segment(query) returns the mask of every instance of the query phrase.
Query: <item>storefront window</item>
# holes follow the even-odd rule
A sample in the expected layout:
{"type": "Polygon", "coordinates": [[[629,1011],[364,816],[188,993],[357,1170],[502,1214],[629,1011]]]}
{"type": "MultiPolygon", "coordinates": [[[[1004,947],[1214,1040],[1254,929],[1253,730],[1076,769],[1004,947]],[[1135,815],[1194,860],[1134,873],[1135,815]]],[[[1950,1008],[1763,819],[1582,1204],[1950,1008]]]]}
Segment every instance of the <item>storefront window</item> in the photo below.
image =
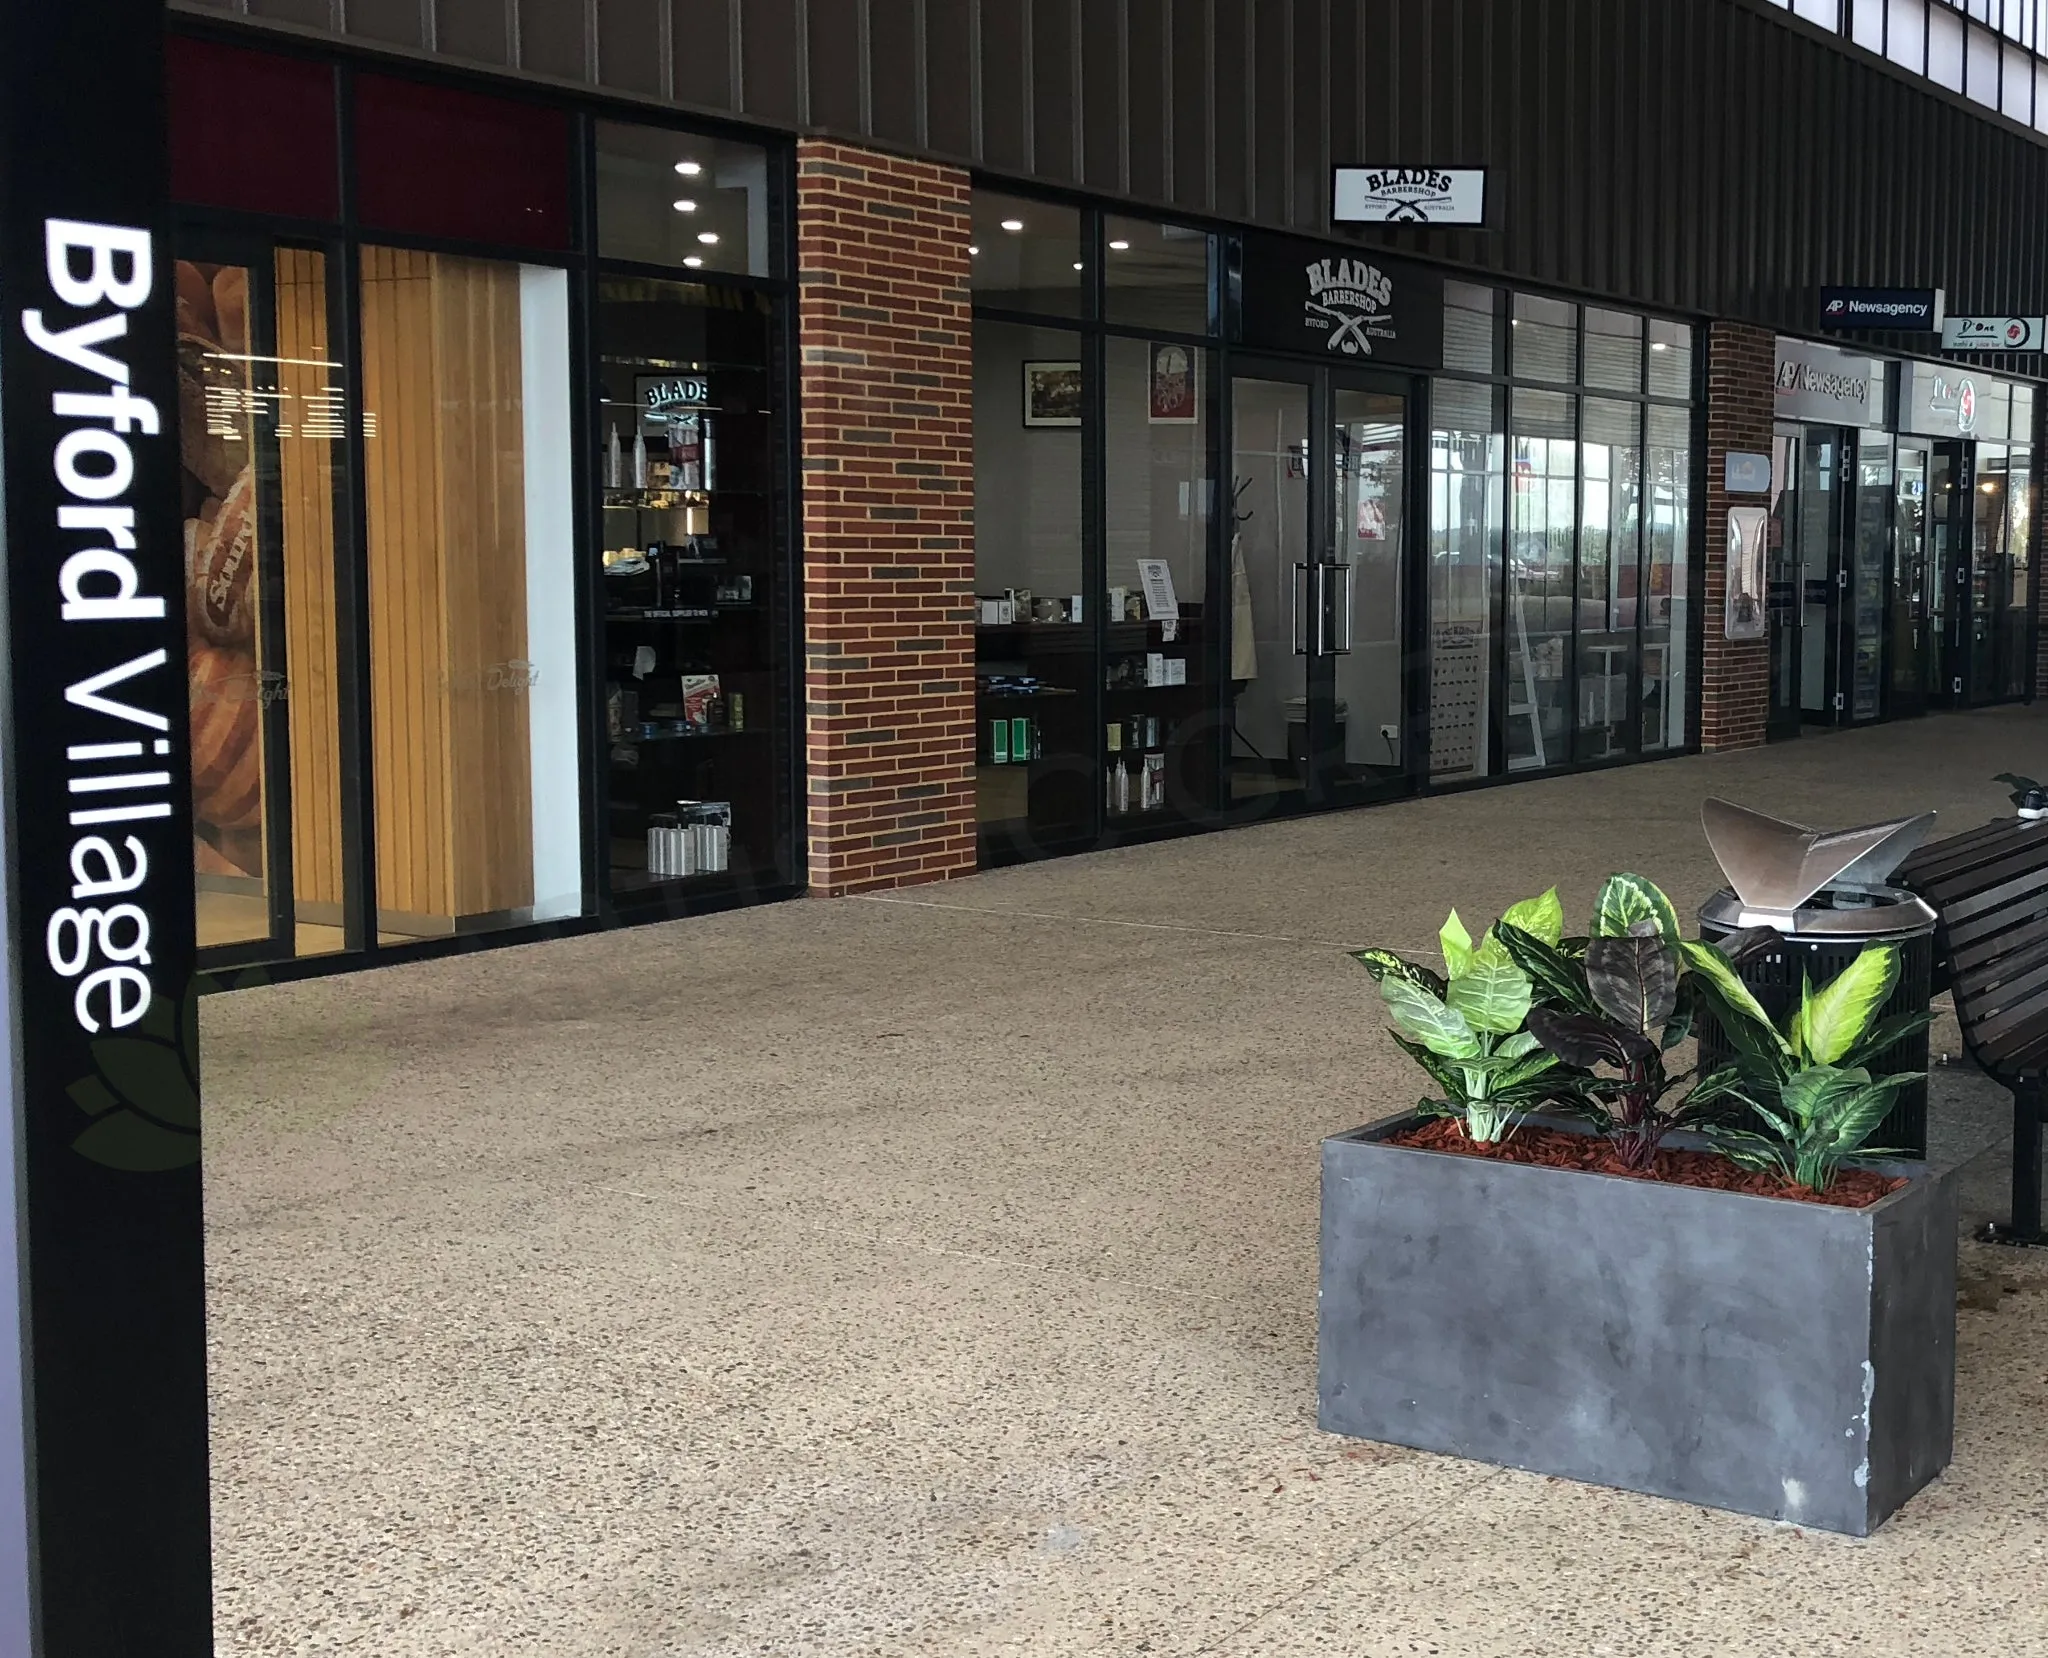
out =
{"type": "Polygon", "coordinates": [[[764,149],[661,128],[602,121],[594,123],[597,178],[598,251],[605,259],[767,276],[770,257],[768,158],[764,149]]]}
{"type": "Polygon", "coordinates": [[[1513,304],[1511,371],[1518,379],[1568,384],[1578,380],[1578,307],[1565,302],[1527,294],[1515,294],[1513,304]]]}
{"type": "Polygon", "coordinates": [[[347,401],[345,378],[329,347],[326,260],[316,252],[282,248],[261,264],[180,259],[176,265],[180,440],[187,572],[188,666],[197,920],[201,947],[269,957],[320,954],[347,948],[342,808],[341,709],[335,554],[347,401]]]}
{"type": "Polygon", "coordinates": [[[679,897],[698,889],[771,886],[788,878],[784,663],[776,642],[783,606],[772,363],[773,301],[739,288],[611,274],[600,277],[596,318],[598,416],[594,465],[602,500],[605,729],[609,809],[603,844],[612,892],[619,899],[679,897]]]}
{"type": "Polygon", "coordinates": [[[1217,756],[1215,722],[1208,715],[1211,686],[1206,670],[1217,620],[1206,598],[1213,487],[1210,468],[1209,407],[1214,358],[1196,346],[1112,337],[1106,343],[1104,534],[1108,647],[1104,672],[1105,813],[1111,822],[1189,811],[1212,802],[1217,756]]]}
{"type": "Polygon", "coordinates": [[[1516,390],[1511,397],[1511,482],[1507,593],[1508,663],[1507,751],[1510,770],[1545,768],[1569,760],[1571,723],[1569,654],[1574,630],[1574,556],[1577,522],[1576,400],[1567,394],[1516,390]]]}
{"type": "Polygon", "coordinates": [[[1692,394],[1693,354],[1693,330],[1687,325],[1652,318],[1648,325],[1648,390],[1655,397],[1689,398],[1692,394]]]}
{"type": "Polygon", "coordinates": [[[1642,391],[1644,319],[1636,315],[1589,307],[1585,313],[1585,384],[1592,388],[1633,393],[1642,391]]]}
{"type": "Polygon", "coordinates": [[[555,269],[369,245],[362,250],[361,283],[377,910],[380,936],[428,937],[576,913],[582,908],[567,273],[555,269]]]}
{"type": "Polygon", "coordinates": [[[1105,252],[1106,320],[1113,324],[1154,327],[1194,335],[1210,331],[1210,237],[1206,232],[1182,226],[1108,216],[1104,223],[1105,252]]]}
{"type": "Polygon", "coordinates": [[[2027,697],[2033,689],[2033,596],[2032,563],[2034,391],[2029,387],[2015,387],[2012,392],[2010,429],[2013,437],[2006,489],[2006,554],[2001,592],[2002,608],[2000,619],[2004,697],[2027,697]]]}
{"type": "Polygon", "coordinates": [[[1647,751],[1679,748],[1687,742],[1689,715],[1690,569],[1691,412],[1682,408],[1652,406],[1647,410],[1646,479],[1646,571],[1642,642],[1642,747],[1647,751]]]}
{"type": "Polygon", "coordinates": [[[1079,210],[1036,201],[977,191],[973,196],[970,253],[971,283],[975,305],[1063,317],[1079,317],[1083,312],[1085,254],[1079,210]]]}
{"type": "Polygon", "coordinates": [[[1485,776],[1490,772],[1488,748],[1499,603],[1505,462],[1499,391],[1488,385],[1440,379],[1432,392],[1430,596],[1430,771],[1437,782],[1485,776]]]}
{"type": "Polygon", "coordinates": [[[1498,290],[1448,280],[1444,285],[1445,303],[1443,360],[1445,369],[1490,375],[1498,372],[1498,290]]]}
{"type": "Polygon", "coordinates": [[[978,739],[978,810],[984,829],[995,826],[1027,848],[1085,833],[1093,822],[1097,780],[1093,725],[1097,666],[1084,577],[1083,432],[1089,400],[1081,337],[1070,332],[981,319],[974,329],[978,739]]]}
{"type": "Polygon", "coordinates": [[[1582,405],[1581,506],[1577,617],[1577,759],[1612,759],[1627,752],[1635,667],[1635,641],[1640,574],[1641,432],[1642,405],[1589,397],[1582,405]]]}

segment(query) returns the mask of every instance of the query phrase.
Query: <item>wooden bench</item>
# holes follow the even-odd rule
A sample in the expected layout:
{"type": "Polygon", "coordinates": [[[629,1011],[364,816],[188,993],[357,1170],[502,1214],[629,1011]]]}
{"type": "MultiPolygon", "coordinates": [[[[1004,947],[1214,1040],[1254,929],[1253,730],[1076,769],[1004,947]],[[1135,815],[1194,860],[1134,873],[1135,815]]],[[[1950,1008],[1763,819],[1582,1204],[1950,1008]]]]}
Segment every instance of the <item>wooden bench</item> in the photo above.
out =
{"type": "Polygon", "coordinates": [[[2048,1099],[2048,821],[2012,817],[1921,847],[1892,877],[1936,910],[1936,989],[1951,989],[1965,1049],[1981,1070],[2011,1091],[2014,1101],[2012,1208],[2008,1224],[1993,1223],[1982,1235],[1995,1242],[2048,1245],[2042,1229],[2042,1156],[2044,1099],[2048,1099]]]}

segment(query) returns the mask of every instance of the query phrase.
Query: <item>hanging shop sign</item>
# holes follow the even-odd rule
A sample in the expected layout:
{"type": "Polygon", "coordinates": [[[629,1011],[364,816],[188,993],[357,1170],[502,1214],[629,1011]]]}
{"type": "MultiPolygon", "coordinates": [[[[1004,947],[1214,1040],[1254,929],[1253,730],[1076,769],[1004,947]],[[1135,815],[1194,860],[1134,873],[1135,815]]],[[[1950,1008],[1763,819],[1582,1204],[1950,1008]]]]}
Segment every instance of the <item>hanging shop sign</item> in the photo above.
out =
{"type": "Polygon", "coordinates": [[[1244,246],[1238,333],[1243,342],[1260,348],[1309,353],[1327,360],[1359,366],[1440,367],[1443,341],[1443,286],[1441,277],[1429,270],[1367,250],[1279,238],[1247,237],[1244,246]]]}
{"type": "Polygon", "coordinates": [[[1820,324],[1825,329],[1900,332],[1939,332],[1944,320],[1945,295],[1941,289],[1909,289],[1825,287],[1820,290],[1820,324]]]}
{"type": "Polygon", "coordinates": [[[1885,424],[1884,366],[1881,360],[1810,342],[1779,338],[1777,345],[1774,410],[1777,419],[1881,429],[1885,424]]]}
{"type": "Polygon", "coordinates": [[[0,1653],[38,1658],[127,1653],[193,1658],[212,1653],[206,1379],[184,561],[180,524],[175,261],[162,233],[167,199],[162,0],[69,0],[61,6],[0,5],[0,564],[9,668],[0,713],[6,792],[0,870],[7,921],[0,1140],[10,1164],[0,1195],[0,1653]]]}
{"type": "Polygon", "coordinates": [[[1333,223],[1454,227],[1478,227],[1485,223],[1487,174],[1484,168],[1375,167],[1350,165],[1333,168],[1333,223]]]}
{"type": "Polygon", "coordinates": [[[1918,435],[2002,442],[2010,436],[2013,383],[1943,364],[1913,362],[1902,368],[1899,429],[1918,435]]]}
{"type": "Polygon", "coordinates": [[[1949,317],[1942,324],[1942,349],[1958,351],[2005,352],[2038,351],[2043,349],[2044,321],[2039,317],[2009,317],[1949,317]]]}

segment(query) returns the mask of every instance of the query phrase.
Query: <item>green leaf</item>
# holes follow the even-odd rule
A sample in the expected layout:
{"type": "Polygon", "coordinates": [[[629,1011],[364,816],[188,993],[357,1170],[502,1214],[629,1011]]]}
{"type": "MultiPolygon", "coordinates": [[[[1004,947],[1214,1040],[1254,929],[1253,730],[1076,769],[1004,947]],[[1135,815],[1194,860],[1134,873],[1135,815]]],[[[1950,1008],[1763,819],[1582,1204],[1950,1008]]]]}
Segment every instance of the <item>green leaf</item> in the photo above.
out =
{"type": "Polygon", "coordinates": [[[1468,970],[1473,951],[1472,939],[1454,908],[1440,930],[1439,939],[1448,977],[1454,981],[1468,970]]]}
{"type": "Polygon", "coordinates": [[[1446,993],[1446,1005],[1460,1013],[1472,1028],[1501,1035],[1519,1031],[1531,1007],[1533,984],[1498,940],[1489,935],[1479,949],[1471,953],[1462,973],[1453,977],[1446,993]]]}
{"type": "Polygon", "coordinates": [[[1535,994],[1572,1011],[1590,1012],[1594,1006],[1584,983],[1582,967],[1563,952],[1520,928],[1504,917],[1494,930],[1494,936],[1514,961],[1531,978],[1535,994]]]}
{"type": "Polygon", "coordinates": [[[1507,1036],[1494,1050],[1496,1057],[1511,1059],[1520,1058],[1539,1051],[1541,1045],[1534,1033],[1527,1030],[1520,1030],[1507,1036]]]}
{"type": "Polygon", "coordinates": [[[1501,918],[1502,923],[1516,928],[1544,944],[1555,948],[1563,937],[1564,913],[1556,888],[1552,887],[1539,896],[1524,900],[1510,907],[1501,918]]]}
{"type": "Polygon", "coordinates": [[[1655,884],[1638,875],[1619,873],[1608,876],[1596,900],[1592,931],[1595,937],[1621,937],[1629,935],[1633,923],[1646,919],[1654,921],[1661,940],[1675,948],[1682,944],[1682,933],[1675,910],[1669,900],[1655,884]]]}
{"type": "Polygon", "coordinates": [[[1664,1051],[1669,1052],[1693,1035],[1697,1012],[1696,998],[1686,993],[1688,981],[1680,980],[1678,1001],[1672,1015],[1665,1025],[1661,1045],[1664,1051]]]}
{"type": "Polygon", "coordinates": [[[1745,1022],[1753,1026],[1756,1036],[1788,1054],[1789,1050],[1775,1024],[1723,955],[1712,944],[1701,941],[1684,941],[1680,947],[1687,965],[1706,981],[1718,1003],[1720,1021],[1732,1040],[1737,1040],[1735,1025],[1745,1022]]]}
{"type": "Polygon", "coordinates": [[[91,1043],[90,1052],[102,1076],[130,1104],[164,1123],[187,1129],[198,1129],[200,1104],[178,1052],[164,1042],[126,1037],[103,1037],[91,1043]]]}
{"type": "Polygon", "coordinates": [[[1463,1014],[1404,979],[1390,975],[1381,982],[1381,992],[1397,1025],[1403,1032],[1440,1056],[1457,1061],[1477,1057],[1483,1052],[1481,1041],[1463,1014]]]}
{"type": "Polygon", "coordinates": [[[1930,1010],[1915,1013],[1894,1015],[1878,1020],[1862,1038],[1851,1046],[1836,1062],[1843,1068],[1868,1068],[1893,1046],[1918,1034],[1931,1024],[1934,1016],[1930,1010]]]}
{"type": "Polygon", "coordinates": [[[1462,1085],[1462,1073],[1457,1065],[1433,1053],[1419,1043],[1404,1036],[1397,1030],[1389,1030],[1389,1036],[1435,1083],[1449,1095],[1459,1096],[1462,1085]]]}
{"type": "Polygon", "coordinates": [[[1353,958],[1361,963],[1377,983],[1383,983],[1389,974],[1406,980],[1418,988],[1441,997],[1446,987],[1446,981],[1430,970],[1408,961],[1392,951],[1380,948],[1372,948],[1351,952],[1353,958]]]}
{"type": "Polygon", "coordinates": [[[99,1117],[72,1142],[73,1149],[91,1161],[128,1172],[161,1172],[191,1165],[199,1160],[201,1147],[199,1134],[165,1128],[132,1111],[124,1110],[99,1117]]]}
{"type": "Polygon", "coordinates": [[[1593,939],[1587,948],[1586,973],[1588,987],[1601,1011],[1631,1032],[1645,1036],[1660,1030],[1675,1010],[1678,981],[1679,954],[1657,936],[1604,936],[1593,939]]]}
{"type": "Polygon", "coordinates": [[[1867,945],[1854,961],[1819,992],[1807,985],[1791,1031],[1791,1046],[1812,1065],[1834,1066],[1870,1029],[1880,1008],[1896,987],[1899,971],[1898,951],[1893,945],[1867,945]]]}
{"type": "Polygon", "coordinates": [[[1696,1104],[1703,1105],[1725,1097],[1745,1098],[1743,1093],[1744,1079],[1739,1069],[1731,1064],[1719,1068],[1701,1080],[1693,1089],[1690,1098],[1696,1104]]]}

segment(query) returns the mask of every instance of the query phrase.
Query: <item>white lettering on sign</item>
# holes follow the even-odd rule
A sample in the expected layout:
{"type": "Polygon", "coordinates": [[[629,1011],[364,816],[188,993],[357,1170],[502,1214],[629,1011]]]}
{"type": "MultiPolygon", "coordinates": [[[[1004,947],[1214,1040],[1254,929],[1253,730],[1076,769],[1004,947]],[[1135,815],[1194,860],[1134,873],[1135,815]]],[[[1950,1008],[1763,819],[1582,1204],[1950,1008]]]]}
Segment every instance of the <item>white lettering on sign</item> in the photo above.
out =
{"type": "Polygon", "coordinates": [[[1396,336],[1391,308],[1394,292],[1392,279],[1376,266],[1361,259],[1339,257],[1314,260],[1305,267],[1309,296],[1305,303],[1305,326],[1330,332],[1326,348],[1349,355],[1373,355],[1375,339],[1393,340],[1396,336]]]}
{"type": "MultiPolygon", "coordinates": [[[[129,331],[127,313],[147,303],[155,290],[154,243],[144,229],[52,218],[44,229],[49,293],[65,308],[103,313],[53,324],[39,307],[21,312],[22,331],[33,344],[95,383],[52,395],[52,413],[71,424],[53,446],[51,469],[64,497],[54,526],[59,538],[87,538],[91,545],[59,544],[52,573],[60,625],[82,627],[66,657],[87,667],[64,691],[66,703],[108,724],[108,737],[146,730],[153,759],[170,755],[176,690],[163,647],[107,664],[91,624],[165,618],[165,599],[143,591],[142,574],[129,554],[138,550],[137,512],[131,498],[136,469],[132,439],[160,437],[163,419],[153,403],[130,392],[130,366],[118,352],[129,331]]],[[[59,976],[75,981],[75,1021],[88,1034],[135,1024],[153,1002],[148,851],[133,834],[111,841],[100,828],[173,816],[173,769],[133,770],[145,743],[132,740],[71,743],[65,794],[98,802],[69,811],[69,825],[83,831],[68,849],[71,905],[55,909],[44,925],[46,959],[59,976]],[[104,906],[88,901],[131,894],[138,900],[104,906]]]]}

